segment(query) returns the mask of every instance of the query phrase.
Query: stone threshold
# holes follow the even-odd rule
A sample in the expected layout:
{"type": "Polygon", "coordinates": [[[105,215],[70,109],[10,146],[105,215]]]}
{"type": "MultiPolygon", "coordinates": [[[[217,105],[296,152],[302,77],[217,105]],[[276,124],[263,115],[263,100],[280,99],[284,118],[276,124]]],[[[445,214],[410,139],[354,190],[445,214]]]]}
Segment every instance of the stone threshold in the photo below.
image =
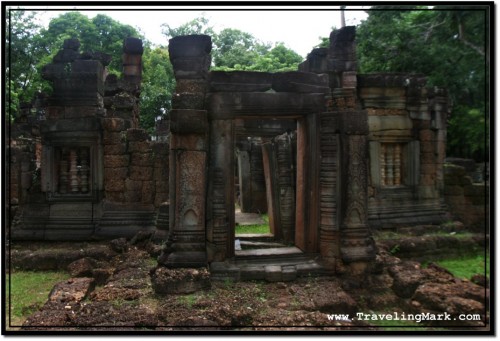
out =
{"type": "Polygon", "coordinates": [[[314,255],[310,255],[304,254],[299,248],[294,247],[286,247],[235,251],[235,259],[222,262],[214,262],[210,264],[210,271],[212,280],[226,280],[228,279],[236,281],[265,280],[271,282],[292,281],[300,277],[328,275],[328,271],[313,259],[314,255]]]}

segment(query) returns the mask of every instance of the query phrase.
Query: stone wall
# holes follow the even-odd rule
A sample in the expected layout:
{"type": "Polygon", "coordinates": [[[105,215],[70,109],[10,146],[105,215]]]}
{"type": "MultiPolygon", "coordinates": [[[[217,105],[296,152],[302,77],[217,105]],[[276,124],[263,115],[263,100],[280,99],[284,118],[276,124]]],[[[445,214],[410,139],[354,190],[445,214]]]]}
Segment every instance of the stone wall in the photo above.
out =
{"type": "Polygon", "coordinates": [[[485,183],[474,183],[463,167],[449,163],[444,165],[444,197],[450,211],[454,217],[464,223],[467,229],[476,230],[474,231],[489,233],[489,223],[488,219],[489,215],[489,184],[485,183]]]}
{"type": "Polygon", "coordinates": [[[110,56],[95,52],[78,52],[80,44],[75,38],[67,40],[52,62],[43,68],[42,75],[53,83],[53,93],[45,102],[43,109],[46,115],[37,123],[14,125],[18,131],[10,144],[11,161],[9,189],[12,203],[21,204],[12,226],[13,238],[66,240],[87,239],[93,236],[110,238],[119,237],[131,237],[140,230],[154,230],[158,208],[168,200],[169,141],[152,142],[146,131],[138,128],[139,101],[142,66],[142,40],[128,37],[124,42],[123,57],[123,72],[121,77],[107,74],[106,66],[110,61],[110,56]],[[37,156],[37,135],[41,137],[41,157],[37,156]],[[40,170],[35,173],[36,165],[40,165],[40,170]],[[24,138],[21,129],[28,138],[24,138]]]}

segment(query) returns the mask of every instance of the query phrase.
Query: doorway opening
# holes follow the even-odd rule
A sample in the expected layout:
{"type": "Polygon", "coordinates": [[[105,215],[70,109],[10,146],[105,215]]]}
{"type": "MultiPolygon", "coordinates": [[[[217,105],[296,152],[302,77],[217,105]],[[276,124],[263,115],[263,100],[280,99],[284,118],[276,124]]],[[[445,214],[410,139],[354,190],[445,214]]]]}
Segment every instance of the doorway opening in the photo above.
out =
{"type": "Polygon", "coordinates": [[[246,120],[236,120],[235,125],[235,185],[235,247],[236,255],[253,250],[269,249],[294,247],[296,186],[296,135],[297,121],[293,119],[281,120],[244,119],[246,120]]]}

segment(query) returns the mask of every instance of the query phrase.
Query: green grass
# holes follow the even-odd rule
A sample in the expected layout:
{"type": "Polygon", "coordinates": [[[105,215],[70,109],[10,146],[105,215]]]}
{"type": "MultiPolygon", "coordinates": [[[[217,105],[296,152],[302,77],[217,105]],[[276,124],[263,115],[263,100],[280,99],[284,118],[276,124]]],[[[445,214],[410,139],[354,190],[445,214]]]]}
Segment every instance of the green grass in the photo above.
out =
{"type": "Polygon", "coordinates": [[[265,234],[270,233],[270,228],[268,224],[264,224],[260,225],[240,225],[236,226],[235,234],[265,234]]]}
{"type": "Polygon", "coordinates": [[[469,279],[475,274],[484,274],[489,277],[490,271],[489,257],[486,258],[486,268],[485,265],[485,256],[483,252],[474,255],[457,258],[447,259],[434,262],[447,269],[455,276],[460,278],[469,279]]]}
{"type": "Polygon", "coordinates": [[[63,272],[43,272],[21,271],[17,271],[10,274],[10,287],[9,284],[9,273],[6,277],[6,299],[7,315],[10,316],[10,326],[21,326],[25,319],[34,312],[40,309],[43,304],[47,301],[48,295],[56,283],[69,278],[69,275],[63,272]],[[11,305],[9,310],[9,303],[11,305]]]}
{"type": "Polygon", "coordinates": [[[265,224],[247,225],[237,225],[235,229],[235,233],[238,234],[266,234],[270,233],[269,219],[268,214],[262,214],[261,216],[262,218],[265,222],[265,224]]]}

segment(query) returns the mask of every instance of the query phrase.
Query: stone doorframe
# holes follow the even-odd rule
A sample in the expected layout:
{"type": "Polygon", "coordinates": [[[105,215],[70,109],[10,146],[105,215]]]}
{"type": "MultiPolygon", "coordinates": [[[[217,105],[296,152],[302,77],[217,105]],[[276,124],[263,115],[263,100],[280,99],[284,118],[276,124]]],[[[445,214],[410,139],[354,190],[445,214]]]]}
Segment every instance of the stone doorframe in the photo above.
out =
{"type": "Polygon", "coordinates": [[[234,158],[235,119],[263,119],[284,118],[297,120],[297,180],[295,245],[306,253],[319,253],[327,267],[334,269],[340,260],[346,263],[366,262],[374,258],[374,249],[367,223],[367,116],[365,111],[327,111],[328,94],[330,94],[328,75],[303,72],[266,73],[262,72],[209,72],[211,44],[210,37],[202,35],[176,37],[170,40],[169,51],[177,82],[171,114],[170,169],[170,230],[163,264],[170,267],[198,267],[214,261],[223,261],[234,257],[234,158]]]}

